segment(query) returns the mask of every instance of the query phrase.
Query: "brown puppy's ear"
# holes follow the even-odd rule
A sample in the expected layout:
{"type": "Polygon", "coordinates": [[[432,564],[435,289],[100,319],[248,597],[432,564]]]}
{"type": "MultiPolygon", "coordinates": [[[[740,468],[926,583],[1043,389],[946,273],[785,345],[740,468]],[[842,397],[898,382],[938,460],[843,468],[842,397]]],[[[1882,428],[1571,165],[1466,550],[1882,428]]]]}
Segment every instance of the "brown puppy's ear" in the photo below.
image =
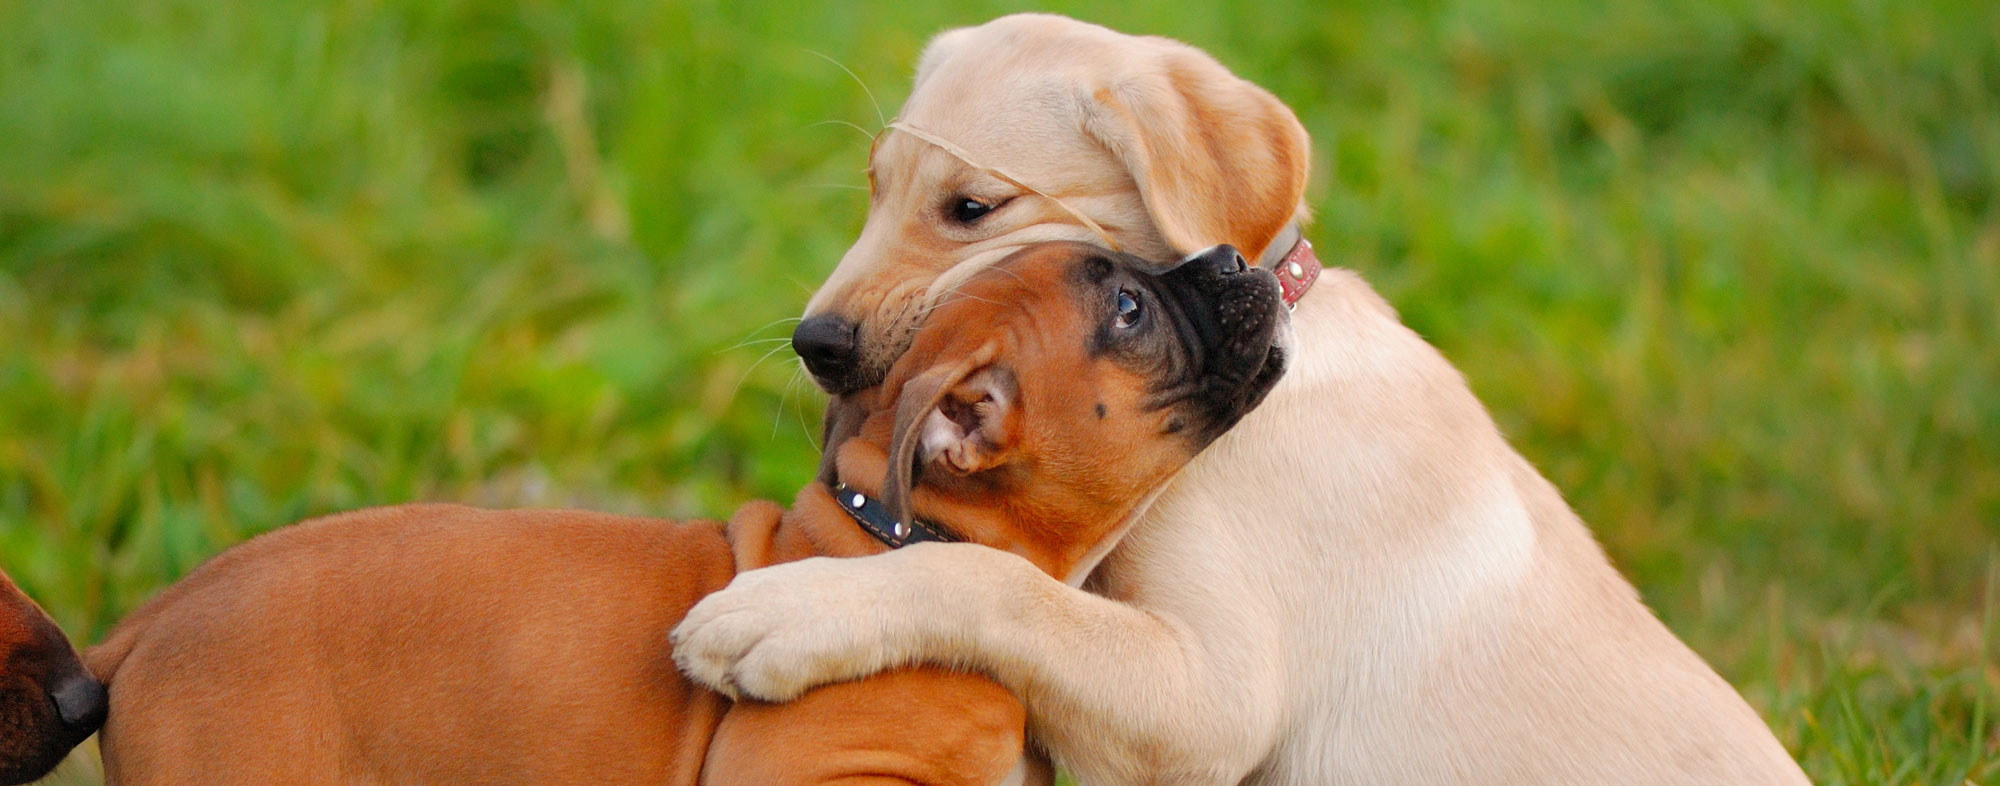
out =
{"type": "Polygon", "coordinates": [[[1018,407],[1018,385],[1011,372],[990,365],[970,375],[950,388],[917,427],[917,462],[938,462],[957,474],[970,474],[1002,465],[1015,441],[1018,407]]]}
{"type": "Polygon", "coordinates": [[[1302,203],[1309,167],[1309,138],[1296,117],[1282,102],[1258,86],[1235,76],[1205,53],[1177,42],[1148,38],[1162,49],[1154,68],[1139,76],[1099,86],[1084,102],[1084,130],[1104,146],[1130,171],[1149,213],[1165,240],[1180,254],[1223,243],[1236,246],[1248,259],[1257,260],[1293,219],[1303,218],[1302,203]]]}
{"type": "Polygon", "coordinates": [[[953,472],[968,474],[1000,465],[1013,445],[1018,422],[1018,387],[1011,373],[988,364],[994,352],[991,343],[960,364],[928,370],[904,385],[899,398],[882,497],[884,504],[899,521],[910,521],[910,497],[917,465],[940,461],[953,472]]]}

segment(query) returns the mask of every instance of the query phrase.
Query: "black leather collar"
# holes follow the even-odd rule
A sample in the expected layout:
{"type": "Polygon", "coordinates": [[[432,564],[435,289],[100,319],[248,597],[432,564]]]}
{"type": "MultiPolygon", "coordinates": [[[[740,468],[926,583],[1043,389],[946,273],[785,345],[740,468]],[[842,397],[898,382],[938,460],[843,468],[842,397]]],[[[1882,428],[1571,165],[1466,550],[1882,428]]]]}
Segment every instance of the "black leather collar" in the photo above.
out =
{"type": "Polygon", "coordinates": [[[832,492],[836,503],[866,531],[881,542],[893,548],[920,542],[959,542],[958,538],[941,527],[918,520],[906,523],[896,521],[883,503],[843,484],[834,485],[832,492]]]}

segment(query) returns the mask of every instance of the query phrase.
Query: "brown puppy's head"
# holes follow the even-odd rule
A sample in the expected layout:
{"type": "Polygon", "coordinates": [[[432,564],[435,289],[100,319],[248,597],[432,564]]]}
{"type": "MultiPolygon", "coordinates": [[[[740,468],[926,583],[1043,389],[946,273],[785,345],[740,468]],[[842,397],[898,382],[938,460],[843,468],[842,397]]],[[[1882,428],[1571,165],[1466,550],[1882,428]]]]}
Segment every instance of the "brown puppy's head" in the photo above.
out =
{"type": "Polygon", "coordinates": [[[1165,38],[1132,36],[1058,16],[1023,13],[937,36],[921,58],[913,91],[898,119],[870,152],[870,210],[861,235],[814,297],[794,335],[794,347],[823,389],[839,394],[877,384],[906,345],[923,310],[970,275],[1028,244],[1061,239],[1094,243],[1153,260],[1172,259],[1215,244],[1231,244],[1256,261],[1288,224],[1301,219],[1309,156],[1305,130],[1284,104],[1195,48],[1165,38]]]}
{"type": "MultiPolygon", "coordinates": [[[[1285,312],[1274,275],[1248,265],[1227,245],[1199,253],[1170,268],[1082,244],[1060,243],[1029,247],[980,272],[939,303],[878,391],[866,422],[838,450],[838,478],[865,490],[881,478],[881,498],[900,521],[915,516],[942,523],[966,540],[1018,553],[1059,578],[1080,567],[1152,493],[1205,446],[1259,403],[1283,372],[1285,312]]],[[[836,401],[832,424],[854,409],[836,401]]]]}
{"type": "Polygon", "coordinates": [[[37,780],[62,761],[69,751],[103,724],[107,700],[103,688],[85,670],[68,640],[50,619],[0,571],[0,784],[19,784],[37,780]]]}

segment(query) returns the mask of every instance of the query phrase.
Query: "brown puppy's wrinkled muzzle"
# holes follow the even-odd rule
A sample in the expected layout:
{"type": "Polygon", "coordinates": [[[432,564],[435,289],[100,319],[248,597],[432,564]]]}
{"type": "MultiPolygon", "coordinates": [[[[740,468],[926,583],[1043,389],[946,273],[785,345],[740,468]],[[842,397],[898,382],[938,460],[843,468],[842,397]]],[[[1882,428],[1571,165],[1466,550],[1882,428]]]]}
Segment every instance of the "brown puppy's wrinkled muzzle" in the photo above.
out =
{"type": "Polygon", "coordinates": [[[1192,366],[1174,379],[1165,380],[1155,389],[1156,405],[1189,407],[1197,422],[1193,438],[1202,446],[1230,428],[1259,403],[1283,374],[1287,360],[1274,339],[1285,319],[1279,284],[1272,272],[1250,266],[1232,245],[1218,245],[1191,255],[1159,276],[1159,296],[1176,302],[1169,312],[1184,324],[1175,334],[1193,345],[1185,352],[1192,366]]]}

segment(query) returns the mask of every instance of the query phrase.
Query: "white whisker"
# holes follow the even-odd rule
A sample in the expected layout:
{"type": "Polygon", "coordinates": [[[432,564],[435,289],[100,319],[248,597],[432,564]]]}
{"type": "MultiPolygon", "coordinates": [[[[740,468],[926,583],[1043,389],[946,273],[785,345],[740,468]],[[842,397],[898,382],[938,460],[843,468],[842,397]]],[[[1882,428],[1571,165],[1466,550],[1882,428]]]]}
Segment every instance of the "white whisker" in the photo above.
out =
{"type": "Polygon", "coordinates": [[[750,375],[764,362],[776,353],[786,349],[790,344],[782,344],[767,351],[749,366],[732,389],[732,391],[728,398],[732,405],[750,375]]]}
{"type": "Polygon", "coordinates": [[[748,345],[765,343],[773,341],[790,341],[789,337],[757,339],[753,337],[762,332],[775,326],[803,321],[803,317],[787,317],[771,321],[750,331],[736,344],[716,351],[712,354],[719,355],[748,345]]]}
{"type": "Polygon", "coordinates": [[[791,276],[785,276],[784,279],[796,286],[809,297],[814,293],[814,289],[795,278],[791,276]]]}
{"type": "MultiPolygon", "coordinates": [[[[825,448],[819,444],[819,439],[804,417],[803,392],[799,399],[793,401],[798,423],[805,438],[814,448],[816,452],[823,452],[825,448]]],[[[787,399],[791,400],[790,392],[794,384],[808,379],[807,371],[802,361],[797,361],[795,370],[787,387],[787,399]]],[[[809,383],[805,390],[810,391],[812,387],[809,383]]]]}
{"type": "Polygon", "coordinates": [[[785,407],[790,402],[792,389],[798,379],[798,373],[795,369],[793,374],[788,380],[782,391],[780,399],[774,411],[773,424],[770,434],[770,439],[775,439],[777,435],[785,407]]]}
{"type": "Polygon", "coordinates": [[[723,349],[717,350],[715,354],[723,354],[736,349],[748,346],[762,345],[777,342],[788,342],[792,339],[788,337],[775,337],[773,338],[749,339],[723,349]]]}
{"type": "Polygon", "coordinates": [[[1007,274],[1025,286],[1029,284],[1026,279],[1016,272],[1005,266],[997,265],[993,265],[984,269],[1007,274]]]}
{"type": "Polygon", "coordinates": [[[942,293],[923,309],[920,318],[927,318],[929,314],[941,306],[959,299],[970,299],[996,306],[1003,305],[995,301],[962,292],[959,288],[970,282],[964,282],[949,289],[942,293]]]}
{"type": "Polygon", "coordinates": [[[853,129],[862,135],[872,147],[876,136],[857,124],[842,120],[831,119],[810,124],[804,128],[809,129],[827,125],[841,125],[853,129]]]}
{"type": "Polygon", "coordinates": [[[872,92],[856,73],[834,58],[817,51],[807,49],[806,51],[831,63],[849,75],[864,92],[873,106],[878,117],[878,123],[883,126],[889,125],[879,103],[872,92]]]}

